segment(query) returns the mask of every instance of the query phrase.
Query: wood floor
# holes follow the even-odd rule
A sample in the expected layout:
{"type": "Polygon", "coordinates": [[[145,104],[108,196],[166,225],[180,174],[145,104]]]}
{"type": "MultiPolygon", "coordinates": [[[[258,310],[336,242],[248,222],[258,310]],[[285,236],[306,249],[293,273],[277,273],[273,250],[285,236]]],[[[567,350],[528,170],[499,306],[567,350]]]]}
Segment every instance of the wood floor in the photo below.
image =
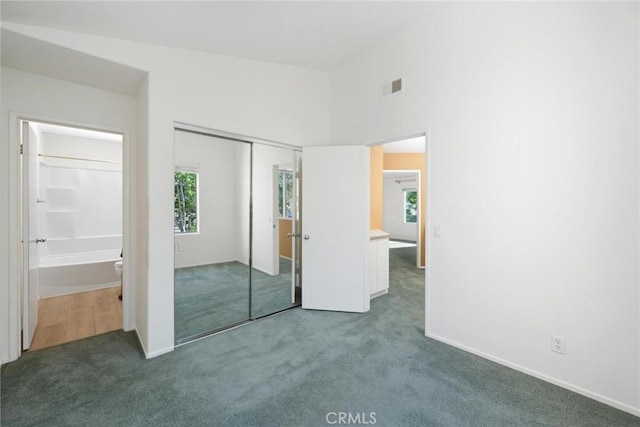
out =
{"type": "Polygon", "coordinates": [[[122,329],[122,303],[119,299],[120,286],[98,290],[72,294],[63,296],[40,299],[38,309],[38,324],[29,350],[36,350],[116,330],[122,329]]]}

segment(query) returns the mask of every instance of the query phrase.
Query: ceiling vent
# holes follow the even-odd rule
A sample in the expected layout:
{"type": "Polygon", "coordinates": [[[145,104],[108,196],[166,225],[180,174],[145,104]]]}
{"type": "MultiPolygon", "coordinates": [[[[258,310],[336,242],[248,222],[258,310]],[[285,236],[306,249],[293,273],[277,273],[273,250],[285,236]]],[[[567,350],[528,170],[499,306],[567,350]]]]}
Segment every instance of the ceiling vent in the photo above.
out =
{"type": "Polygon", "coordinates": [[[399,93],[403,91],[403,83],[402,78],[397,79],[385,84],[383,84],[382,89],[382,96],[387,96],[399,93]]]}

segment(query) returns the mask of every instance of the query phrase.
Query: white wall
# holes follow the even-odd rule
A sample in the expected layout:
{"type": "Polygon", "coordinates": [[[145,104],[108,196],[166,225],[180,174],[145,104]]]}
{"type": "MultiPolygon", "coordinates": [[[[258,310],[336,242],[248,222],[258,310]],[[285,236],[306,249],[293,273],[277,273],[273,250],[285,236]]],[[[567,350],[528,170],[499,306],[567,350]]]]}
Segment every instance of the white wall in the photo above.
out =
{"type": "Polygon", "coordinates": [[[406,223],[404,220],[404,190],[409,189],[417,189],[418,181],[397,183],[395,182],[396,178],[385,178],[383,186],[383,230],[390,234],[390,238],[416,242],[418,237],[417,234],[417,223],[406,223]]]}
{"type": "MultiPolygon", "coordinates": [[[[187,167],[197,170],[199,175],[198,190],[198,233],[175,234],[176,251],[175,256],[175,267],[177,268],[228,262],[237,260],[239,236],[239,224],[242,219],[239,214],[237,201],[238,183],[236,176],[237,153],[236,145],[242,143],[181,131],[175,131],[175,156],[176,168],[187,167]]],[[[250,174],[247,168],[243,173],[250,174]]],[[[248,199],[244,202],[248,205],[248,199]]]]}
{"type": "MultiPolygon", "coordinates": [[[[35,116],[69,124],[80,124],[97,128],[128,130],[131,140],[135,141],[136,121],[136,98],[104,91],[2,67],[1,74],[1,109],[0,121],[3,131],[0,137],[0,174],[1,230],[0,301],[0,356],[3,363],[18,357],[17,346],[11,347],[8,343],[19,343],[17,332],[20,327],[13,322],[18,318],[16,301],[20,300],[17,291],[18,266],[16,262],[9,262],[10,256],[14,257],[19,254],[18,237],[19,175],[18,164],[12,160],[18,158],[17,140],[10,145],[9,136],[9,128],[17,124],[9,122],[9,112],[24,113],[28,116],[35,116]]],[[[131,209],[135,214],[135,205],[131,209]]]]}
{"type": "Polygon", "coordinates": [[[638,3],[476,3],[440,5],[429,19],[368,50],[331,72],[331,141],[361,144],[405,135],[429,127],[429,222],[443,227],[443,239],[429,238],[428,256],[427,334],[577,391],[636,414],[640,414],[639,217],[639,30],[638,3]],[[380,85],[402,75],[406,92],[380,100],[380,85]],[[551,335],[566,337],[567,349],[565,356],[550,351],[551,335]]]}
{"type": "Polygon", "coordinates": [[[135,299],[136,303],[135,316],[136,331],[144,352],[148,353],[145,340],[148,335],[148,287],[146,286],[148,279],[148,231],[145,225],[149,214],[149,209],[147,201],[148,175],[148,160],[146,155],[149,143],[149,78],[147,74],[142,83],[137,98],[137,127],[138,137],[133,147],[132,158],[135,162],[136,177],[130,188],[131,192],[130,197],[132,206],[134,200],[145,201],[136,203],[134,214],[131,218],[131,234],[135,236],[131,249],[136,266],[133,278],[135,285],[135,299]]]}
{"type": "Polygon", "coordinates": [[[144,227],[146,234],[146,277],[141,276],[138,285],[149,289],[139,291],[140,297],[147,299],[146,331],[138,331],[147,356],[152,357],[173,349],[173,219],[173,122],[177,121],[297,145],[327,144],[329,139],[329,103],[328,76],[326,72],[243,59],[222,56],[35,27],[4,23],[3,28],[35,38],[148,71],[148,146],[142,161],[146,162],[147,202],[148,216],[139,218],[138,227],[144,227]]]}

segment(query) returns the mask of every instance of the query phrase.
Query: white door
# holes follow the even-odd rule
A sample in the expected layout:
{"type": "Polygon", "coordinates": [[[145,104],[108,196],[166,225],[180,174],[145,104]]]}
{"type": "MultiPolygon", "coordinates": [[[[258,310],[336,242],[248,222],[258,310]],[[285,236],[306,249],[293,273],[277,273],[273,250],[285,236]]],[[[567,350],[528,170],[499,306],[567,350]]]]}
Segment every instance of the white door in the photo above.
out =
{"type": "Polygon", "coordinates": [[[22,187],[22,195],[23,247],[22,265],[23,269],[23,286],[22,290],[23,310],[22,318],[23,344],[23,349],[29,349],[34,335],[38,319],[39,279],[39,265],[38,246],[41,238],[38,234],[38,145],[37,136],[28,122],[22,122],[22,135],[23,153],[22,160],[23,164],[22,187]]]}
{"type": "Polygon", "coordinates": [[[369,149],[362,146],[334,146],[330,147],[307,147],[303,149],[304,164],[302,185],[304,198],[302,205],[302,273],[303,279],[302,308],[309,309],[355,312],[365,312],[369,310],[369,290],[365,278],[368,254],[369,234],[369,149]]]}

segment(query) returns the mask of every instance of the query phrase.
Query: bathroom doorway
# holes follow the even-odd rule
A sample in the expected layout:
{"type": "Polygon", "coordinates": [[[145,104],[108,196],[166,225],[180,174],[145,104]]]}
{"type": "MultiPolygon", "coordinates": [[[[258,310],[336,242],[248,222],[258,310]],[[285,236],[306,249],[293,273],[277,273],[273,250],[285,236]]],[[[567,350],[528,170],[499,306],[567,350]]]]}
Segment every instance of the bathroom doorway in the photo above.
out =
{"type": "Polygon", "coordinates": [[[122,282],[123,220],[123,134],[29,120],[20,120],[20,134],[22,161],[21,256],[22,350],[37,350],[123,328],[122,282]]]}

